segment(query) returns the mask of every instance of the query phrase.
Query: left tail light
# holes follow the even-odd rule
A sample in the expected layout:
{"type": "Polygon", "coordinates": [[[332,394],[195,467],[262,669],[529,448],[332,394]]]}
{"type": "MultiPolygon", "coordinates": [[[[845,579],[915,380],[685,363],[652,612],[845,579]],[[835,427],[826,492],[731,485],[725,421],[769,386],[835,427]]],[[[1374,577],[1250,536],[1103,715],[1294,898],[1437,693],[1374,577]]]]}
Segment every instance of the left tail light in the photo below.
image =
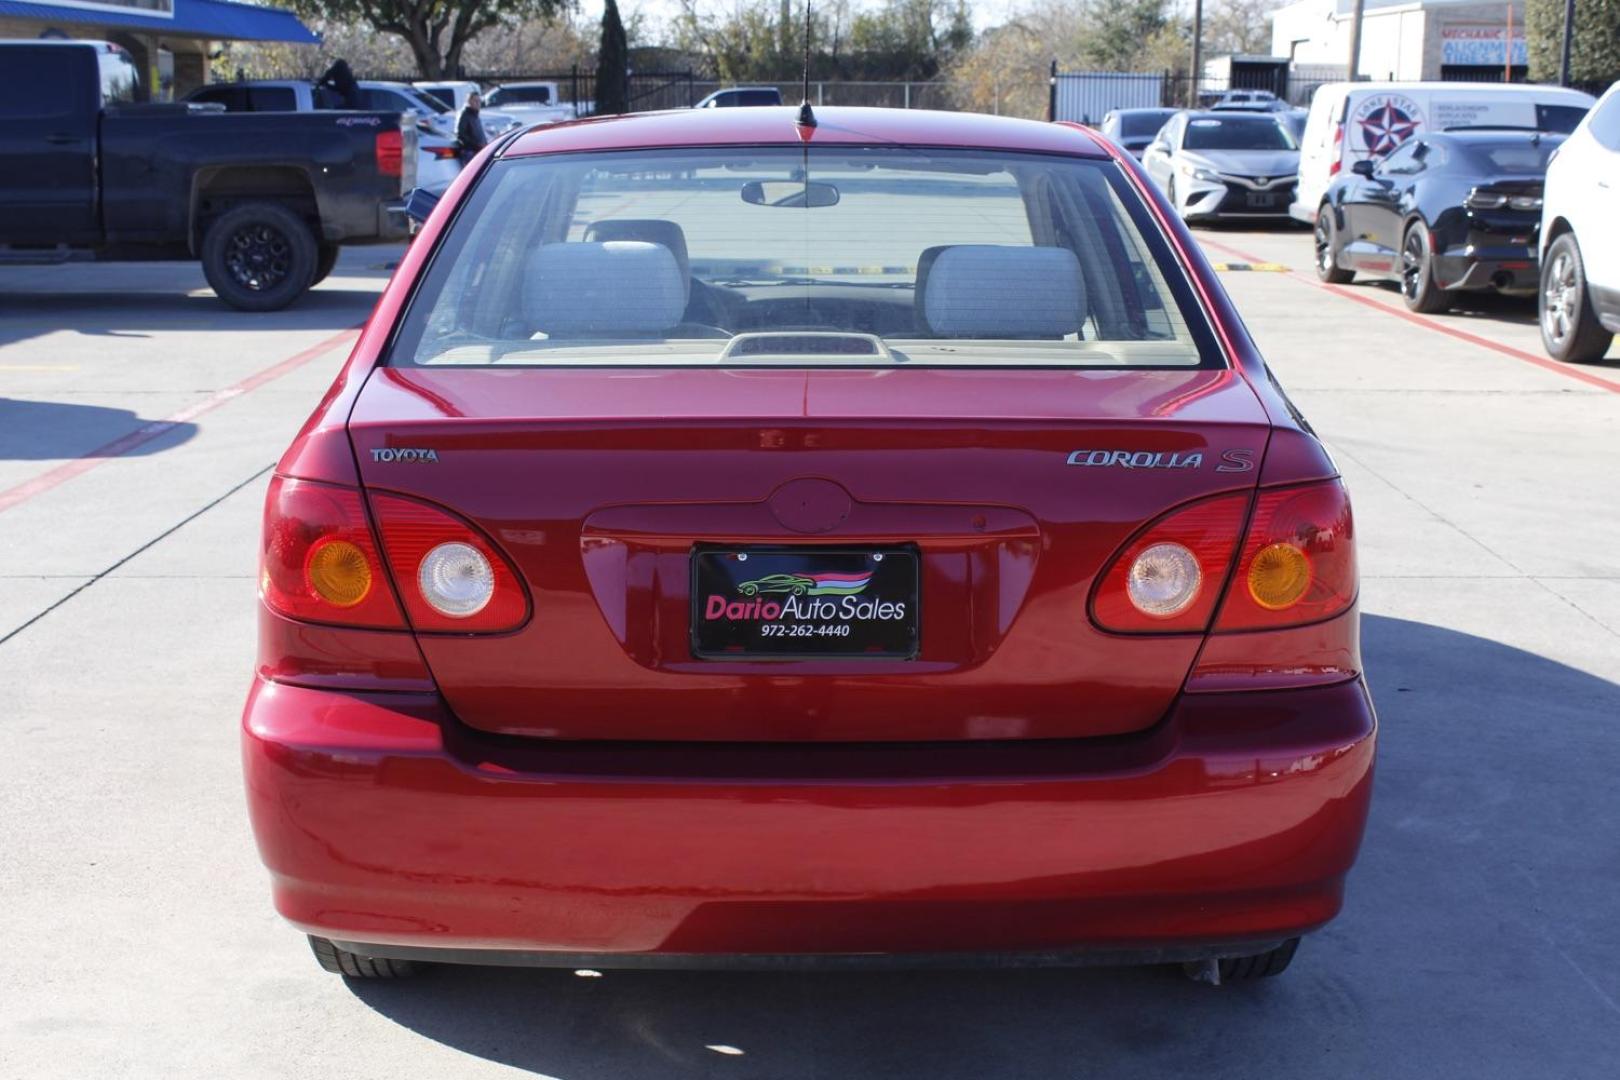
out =
{"type": "Polygon", "coordinates": [[[458,156],[458,149],[452,145],[440,145],[426,148],[428,153],[434,158],[438,160],[455,160],[458,156]]]}
{"type": "Polygon", "coordinates": [[[278,613],[301,621],[377,629],[406,629],[358,490],[310,481],[274,477],[267,494],[261,552],[260,591],[265,604],[278,613]]]}
{"type": "Polygon", "coordinates": [[[375,139],[375,154],[378,170],[381,175],[398,177],[403,175],[403,134],[397,130],[379,132],[375,139]]]}
{"type": "Polygon", "coordinates": [[[1488,210],[1500,209],[1505,207],[1522,211],[1537,211],[1542,208],[1543,200],[1541,193],[1535,191],[1515,193],[1476,188],[1471,190],[1464,203],[1469,209],[1488,210]]]}

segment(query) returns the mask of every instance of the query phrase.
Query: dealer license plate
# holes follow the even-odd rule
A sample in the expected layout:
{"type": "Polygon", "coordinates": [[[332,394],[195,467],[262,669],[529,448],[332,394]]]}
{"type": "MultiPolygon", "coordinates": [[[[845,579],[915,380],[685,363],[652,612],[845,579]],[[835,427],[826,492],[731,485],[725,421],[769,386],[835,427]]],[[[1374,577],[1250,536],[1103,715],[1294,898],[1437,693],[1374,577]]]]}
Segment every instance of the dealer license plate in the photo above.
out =
{"type": "Polygon", "coordinates": [[[1252,208],[1270,208],[1275,206],[1277,201],[1277,192],[1248,192],[1247,197],[1247,205],[1252,208]]]}
{"type": "Polygon", "coordinates": [[[691,638],[694,655],[709,659],[786,658],[913,658],[918,652],[918,555],[909,548],[808,548],[750,547],[696,550],[692,556],[691,638]]]}

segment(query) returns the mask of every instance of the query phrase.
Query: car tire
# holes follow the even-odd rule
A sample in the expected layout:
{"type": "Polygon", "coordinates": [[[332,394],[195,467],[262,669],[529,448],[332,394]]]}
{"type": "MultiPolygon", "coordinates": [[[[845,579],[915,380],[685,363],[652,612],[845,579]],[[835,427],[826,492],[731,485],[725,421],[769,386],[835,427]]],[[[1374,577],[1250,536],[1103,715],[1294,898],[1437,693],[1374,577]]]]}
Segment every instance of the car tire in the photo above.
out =
{"type": "Polygon", "coordinates": [[[1168,201],[1173,212],[1178,216],[1185,218],[1179,205],[1177,199],[1175,180],[1172,174],[1167,181],[1165,192],[1167,201],[1168,201]]]}
{"type": "Polygon", "coordinates": [[[1287,940],[1275,948],[1256,955],[1220,959],[1216,961],[1195,962],[1182,965],[1184,974],[1196,981],[1211,981],[1210,964],[1218,965],[1219,983],[1251,981],[1280,975],[1288,968],[1300,943],[1300,937],[1287,940]]]}
{"type": "Polygon", "coordinates": [[[1431,314],[1445,312],[1451,305],[1451,295],[1435,283],[1433,276],[1433,263],[1427,228],[1421,221],[1413,221],[1403,235],[1401,253],[1401,291],[1406,307],[1413,312],[1431,314]]]}
{"type": "Polygon", "coordinates": [[[1316,247],[1315,268],[1319,280],[1331,284],[1348,284],[1354,279],[1354,272],[1337,266],[1337,231],[1331,206],[1324,204],[1318,211],[1315,228],[1315,243],[1316,247]]]}
{"type": "Polygon", "coordinates": [[[320,245],[314,275],[311,281],[311,287],[325,280],[333,270],[341,250],[339,245],[320,245]]]}
{"type": "Polygon", "coordinates": [[[1614,335],[1603,328],[1596,317],[1584,272],[1584,265],[1574,234],[1565,232],[1552,242],[1542,265],[1538,307],[1538,318],[1544,349],[1553,358],[1567,362],[1590,362],[1603,358],[1612,344],[1614,335]]]}
{"type": "Polygon", "coordinates": [[[282,204],[270,202],[255,202],[236,206],[210,223],[202,241],[202,266],[209,284],[220,299],[239,310],[262,312],[282,309],[307,291],[313,281],[320,255],[318,244],[307,223],[282,204]]]}
{"type": "Polygon", "coordinates": [[[409,977],[416,973],[416,965],[409,961],[363,956],[341,948],[329,940],[311,935],[307,939],[322,970],[354,979],[381,979],[409,977]]]}

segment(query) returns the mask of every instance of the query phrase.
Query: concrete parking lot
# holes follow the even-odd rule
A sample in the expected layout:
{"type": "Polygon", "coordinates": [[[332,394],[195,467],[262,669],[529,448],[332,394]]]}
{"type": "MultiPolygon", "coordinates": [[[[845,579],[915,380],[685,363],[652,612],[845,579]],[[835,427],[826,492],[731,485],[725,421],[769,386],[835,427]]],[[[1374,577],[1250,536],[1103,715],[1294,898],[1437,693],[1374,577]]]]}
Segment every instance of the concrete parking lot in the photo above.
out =
{"type": "Polygon", "coordinates": [[[1343,917],[1307,942],[1283,979],[1212,990],[1156,970],[901,972],[846,974],[572,973],[447,968],[415,981],[354,986],[319,971],[300,936],[278,921],[246,826],[235,729],[254,654],[254,562],[260,505],[269,468],[341,362],[398,250],[348,249],[333,276],[291,311],[255,317],[223,308],[190,265],[0,269],[0,904],[11,932],[0,961],[0,1077],[474,1077],[531,1074],[562,1078],[807,1077],[1604,1077],[1620,1072],[1620,347],[1602,364],[1566,368],[1542,357],[1531,304],[1487,298],[1445,317],[1412,318],[1385,286],[1320,287],[1311,274],[1308,233],[1215,229],[1200,235],[1280,378],[1332,448],[1355,498],[1362,560],[1365,656],[1383,727],[1374,816],[1343,917]]]}

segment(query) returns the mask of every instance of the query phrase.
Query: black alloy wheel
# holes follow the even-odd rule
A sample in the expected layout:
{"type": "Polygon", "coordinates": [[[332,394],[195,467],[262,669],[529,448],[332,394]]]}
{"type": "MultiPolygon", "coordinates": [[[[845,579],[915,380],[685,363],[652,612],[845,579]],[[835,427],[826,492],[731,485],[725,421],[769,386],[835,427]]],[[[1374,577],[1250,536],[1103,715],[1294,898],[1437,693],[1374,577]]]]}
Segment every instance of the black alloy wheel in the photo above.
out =
{"type": "Polygon", "coordinates": [[[1315,268],[1318,279],[1331,284],[1347,284],[1353,280],[1354,273],[1337,266],[1337,240],[1332,208],[1325,204],[1319,210],[1315,226],[1315,268]]]}
{"type": "Polygon", "coordinates": [[[208,224],[201,246],[202,265],[210,286],[223,301],[238,309],[263,312],[281,309],[303,294],[314,281],[322,255],[309,224],[285,205],[267,201],[237,205],[208,224]]]}
{"type": "Polygon", "coordinates": [[[226,266],[234,282],[241,288],[258,293],[265,293],[280,285],[292,271],[292,255],[291,244],[285,234],[272,225],[256,222],[237,228],[226,240],[226,266]]]}
{"type": "Polygon", "coordinates": [[[1420,220],[1409,225],[1404,236],[1401,251],[1401,290],[1406,307],[1415,312],[1430,314],[1443,312],[1450,307],[1450,295],[1436,284],[1433,278],[1432,259],[1426,228],[1420,220]]]}

